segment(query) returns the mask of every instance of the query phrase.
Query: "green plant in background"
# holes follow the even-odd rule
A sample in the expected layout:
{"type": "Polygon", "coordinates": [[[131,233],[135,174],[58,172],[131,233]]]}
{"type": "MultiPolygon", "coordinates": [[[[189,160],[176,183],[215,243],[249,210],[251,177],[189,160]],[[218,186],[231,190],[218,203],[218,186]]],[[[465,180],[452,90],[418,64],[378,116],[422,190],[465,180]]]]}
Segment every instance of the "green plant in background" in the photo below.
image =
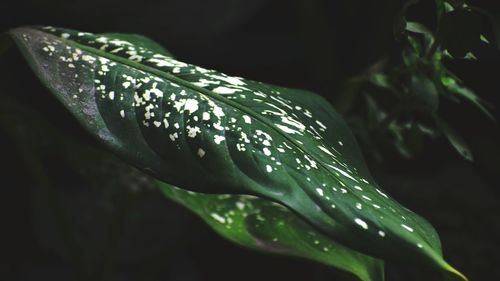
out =
{"type": "Polygon", "coordinates": [[[51,27],[25,27],[12,30],[9,34],[43,83],[89,132],[122,158],[146,173],[162,181],[160,188],[165,195],[193,210],[223,236],[247,247],[308,258],[352,272],[363,280],[383,280],[380,259],[411,263],[417,262],[437,268],[456,278],[467,279],[444,261],[437,233],[427,221],[402,206],[385,194],[372,178],[346,124],[327,102],[313,93],[274,86],[230,76],[179,61],[155,43],[143,36],[120,34],[95,34],[51,27]]]}
{"type": "Polygon", "coordinates": [[[337,107],[341,113],[348,116],[348,121],[366,153],[379,162],[383,160],[384,151],[395,149],[402,157],[410,158],[421,152],[426,138],[433,139],[441,135],[446,137],[459,154],[469,160],[473,160],[472,152],[459,134],[439,112],[440,104],[449,101],[455,102],[466,101],[475,106],[493,121],[493,117],[488,110],[488,104],[479,97],[444,65],[444,60],[463,59],[477,59],[473,52],[482,44],[490,44],[487,37],[498,42],[497,25],[493,18],[479,8],[466,5],[463,1],[437,1],[437,26],[433,32],[421,23],[406,20],[406,12],[419,1],[407,1],[395,23],[395,35],[405,46],[400,57],[390,60],[384,59],[374,65],[361,76],[350,79],[338,100],[337,107]],[[485,18],[490,20],[492,29],[488,29],[485,18]],[[366,108],[359,108],[363,103],[366,108]]]}

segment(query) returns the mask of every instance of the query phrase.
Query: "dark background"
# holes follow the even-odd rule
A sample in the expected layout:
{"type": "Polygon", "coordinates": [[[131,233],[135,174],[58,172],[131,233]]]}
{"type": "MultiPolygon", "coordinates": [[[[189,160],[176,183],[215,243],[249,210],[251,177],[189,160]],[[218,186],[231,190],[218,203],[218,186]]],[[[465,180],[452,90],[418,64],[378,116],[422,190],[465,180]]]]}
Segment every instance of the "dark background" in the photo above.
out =
{"type": "MultiPolygon", "coordinates": [[[[230,0],[52,1],[34,1],[5,1],[1,3],[0,32],[18,26],[33,24],[51,25],[98,33],[111,31],[146,35],[167,48],[181,60],[234,75],[284,86],[309,89],[323,95],[334,104],[338,93],[347,78],[360,73],[381,57],[399,55],[401,44],[393,39],[393,20],[401,5],[400,1],[318,0],[299,1],[230,0]]],[[[382,186],[401,203],[430,220],[441,235],[446,259],[473,280],[500,280],[499,262],[500,212],[500,141],[498,124],[490,122],[473,107],[463,103],[458,105],[443,106],[440,110],[463,135],[471,147],[476,159],[474,163],[464,161],[443,139],[428,143],[425,152],[413,160],[391,159],[382,165],[371,165],[374,175],[382,186]]],[[[233,245],[216,235],[198,219],[185,210],[162,199],[148,198],[136,204],[135,211],[151,215],[149,220],[121,226],[127,242],[118,252],[117,264],[110,280],[353,280],[351,276],[316,264],[296,259],[259,254],[233,245]]],[[[72,280],[73,266],[50,245],[44,242],[41,224],[32,203],[36,188],[25,174],[26,167],[20,162],[12,148],[14,144],[0,133],[0,163],[5,167],[0,170],[0,280],[72,280]]],[[[10,50],[0,61],[1,92],[24,100],[47,114],[65,114],[60,105],[51,100],[16,50],[10,50]]],[[[465,83],[497,108],[500,104],[500,56],[494,51],[488,50],[478,54],[479,61],[454,61],[447,64],[465,83]]],[[[387,280],[439,280],[436,274],[389,265],[387,280]]],[[[422,21],[431,27],[435,25],[434,1],[422,1],[409,14],[409,19],[422,21]]],[[[493,12],[500,11],[500,5],[490,1],[474,1],[475,5],[493,12]]],[[[69,118],[57,120],[56,125],[69,130],[77,130],[77,125],[69,118]]],[[[91,199],[93,195],[76,193],[71,195],[91,199]]],[[[71,175],[61,173],[62,180],[71,181],[71,175]]],[[[500,120],[500,112],[494,109],[493,114],[500,120]]]]}

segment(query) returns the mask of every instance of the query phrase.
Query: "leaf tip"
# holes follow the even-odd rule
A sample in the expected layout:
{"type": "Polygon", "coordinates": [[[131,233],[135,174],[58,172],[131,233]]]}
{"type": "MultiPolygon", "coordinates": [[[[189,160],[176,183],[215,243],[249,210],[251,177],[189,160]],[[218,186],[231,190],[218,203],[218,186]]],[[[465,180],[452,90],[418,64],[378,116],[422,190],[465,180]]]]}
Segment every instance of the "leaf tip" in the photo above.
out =
{"type": "Polygon", "coordinates": [[[446,275],[447,278],[445,279],[452,281],[469,281],[469,279],[462,273],[456,269],[446,262],[444,262],[443,267],[444,270],[446,270],[447,276],[446,275]]]}

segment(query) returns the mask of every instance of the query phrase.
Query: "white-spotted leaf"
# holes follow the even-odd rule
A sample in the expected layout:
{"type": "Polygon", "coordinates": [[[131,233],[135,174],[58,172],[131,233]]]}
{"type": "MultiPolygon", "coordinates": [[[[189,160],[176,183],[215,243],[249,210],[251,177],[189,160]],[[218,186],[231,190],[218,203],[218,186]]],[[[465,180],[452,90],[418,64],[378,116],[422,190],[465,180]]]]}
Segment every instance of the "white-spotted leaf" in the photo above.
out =
{"type": "Polygon", "coordinates": [[[10,33],[38,76],[57,98],[65,105],[87,130],[132,164],[165,182],[189,190],[207,193],[219,193],[248,194],[276,201],[296,212],[325,235],[349,247],[376,257],[410,262],[423,261],[461,276],[443,260],[438,236],[430,224],[386,195],[370,176],[355,141],[343,120],[323,98],[309,92],[279,87],[231,76],[176,60],[168,54],[130,37],[94,34],[50,27],[17,28],[10,33]]]}

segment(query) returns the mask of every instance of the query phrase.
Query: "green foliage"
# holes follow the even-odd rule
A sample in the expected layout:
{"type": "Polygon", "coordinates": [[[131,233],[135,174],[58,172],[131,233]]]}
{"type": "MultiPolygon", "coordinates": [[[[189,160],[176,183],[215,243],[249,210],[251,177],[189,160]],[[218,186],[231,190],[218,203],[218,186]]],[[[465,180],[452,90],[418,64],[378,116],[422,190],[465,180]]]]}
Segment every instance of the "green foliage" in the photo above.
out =
{"type": "Polygon", "coordinates": [[[435,121],[437,125],[452,145],[464,158],[469,160],[472,161],[473,157],[469,147],[468,146],[459,134],[447,123],[443,120],[441,119],[437,116],[435,116],[435,121]]]}
{"type": "MultiPolygon", "coordinates": [[[[301,228],[309,224],[335,242],[373,256],[393,260],[431,264],[459,277],[465,278],[443,260],[439,238],[430,224],[386,195],[370,176],[352,135],[340,116],[320,97],[308,92],[274,86],[230,76],[178,61],[149,40],[137,36],[99,35],[50,27],[29,27],[12,30],[10,34],[35,72],[48,89],[58,98],[86,129],[110,149],[141,170],[166,182],[187,190],[206,193],[251,195],[276,202],[293,211],[305,220],[297,226],[294,218],[290,219],[288,229],[307,239],[310,228],[301,228]]],[[[419,99],[419,108],[436,101],[431,96],[424,98],[409,93],[433,89],[426,80],[433,78],[425,75],[415,81],[412,90],[402,98],[408,105],[419,99]],[[416,85],[423,81],[425,85],[416,85]]],[[[276,225],[261,224],[270,231],[251,233],[265,239],[274,238],[276,225]]],[[[383,87],[404,76],[398,74],[394,76],[375,80],[383,87]]],[[[292,249],[288,254],[306,256],[302,250],[292,249]]],[[[407,61],[413,64],[419,58],[408,53],[407,61]]],[[[311,250],[315,259],[326,262],[311,250]]],[[[282,216],[276,210],[270,218],[282,216]]],[[[386,90],[398,94],[391,86],[386,90]]],[[[341,263],[334,264],[343,268],[341,263]]]]}
{"type": "Polygon", "coordinates": [[[438,23],[434,33],[421,23],[409,21],[404,17],[410,5],[405,6],[395,26],[405,26],[399,33],[399,40],[405,43],[401,58],[389,61],[384,60],[376,64],[363,75],[349,82],[344,93],[338,101],[341,112],[349,116],[348,120],[365,151],[377,161],[382,161],[387,149],[396,151],[405,158],[411,158],[421,152],[426,139],[433,139],[440,135],[446,137],[455,150],[466,159],[473,161],[472,153],[459,133],[440,116],[440,104],[447,102],[457,102],[464,100],[475,106],[489,118],[493,120],[486,103],[470,89],[466,87],[460,79],[446,68],[444,59],[477,59],[472,52],[481,44],[489,40],[483,35],[482,20],[476,8],[472,8],[459,1],[437,1],[438,23]],[[361,97],[369,109],[364,113],[357,113],[356,107],[361,97]],[[349,85],[352,81],[356,82],[356,88],[349,85]],[[369,113],[377,110],[377,114],[369,113]]]}
{"type": "Polygon", "coordinates": [[[186,191],[159,181],[160,188],[167,197],[189,208],[199,216],[218,233],[229,240],[246,247],[260,251],[306,258],[353,273],[361,280],[384,280],[383,262],[358,252],[352,250],[332,240],[308,224],[287,208],[277,203],[257,197],[245,195],[211,195],[186,191]]]}

